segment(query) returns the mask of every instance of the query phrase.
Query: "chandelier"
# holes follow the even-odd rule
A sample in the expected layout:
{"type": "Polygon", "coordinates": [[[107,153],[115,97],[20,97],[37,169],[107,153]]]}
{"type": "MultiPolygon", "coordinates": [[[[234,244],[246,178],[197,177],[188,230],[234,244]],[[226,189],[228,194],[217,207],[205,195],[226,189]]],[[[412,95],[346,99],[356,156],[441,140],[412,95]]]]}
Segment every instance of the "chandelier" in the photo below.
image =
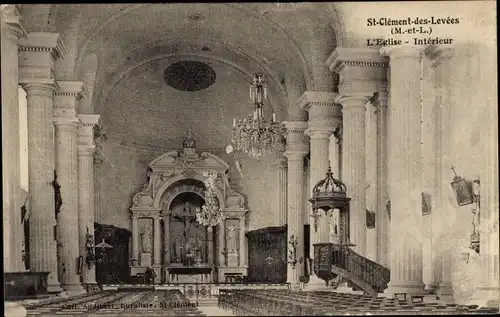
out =
{"type": "Polygon", "coordinates": [[[205,193],[205,204],[202,206],[197,208],[196,213],[196,220],[205,227],[206,225],[208,231],[211,232],[213,226],[216,226],[224,221],[224,215],[219,205],[216,194],[215,189],[215,181],[217,178],[217,173],[209,172],[204,172],[203,174],[206,179],[204,182],[206,188],[205,193]]]}
{"type": "MultiPolygon", "coordinates": [[[[276,121],[276,114],[273,112],[271,120],[267,121],[264,118],[263,108],[264,102],[267,98],[267,89],[265,80],[263,78],[263,74],[259,73],[254,76],[253,81],[250,86],[250,98],[254,105],[254,109],[253,114],[249,114],[248,118],[241,120],[233,119],[233,123],[232,144],[235,150],[243,152],[253,158],[259,158],[272,152],[275,147],[279,147],[282,143],[284,139],[285,131],[283,124],[276,121]]],[[[231,147],[229,151],[233,152],[231,147]]]]}

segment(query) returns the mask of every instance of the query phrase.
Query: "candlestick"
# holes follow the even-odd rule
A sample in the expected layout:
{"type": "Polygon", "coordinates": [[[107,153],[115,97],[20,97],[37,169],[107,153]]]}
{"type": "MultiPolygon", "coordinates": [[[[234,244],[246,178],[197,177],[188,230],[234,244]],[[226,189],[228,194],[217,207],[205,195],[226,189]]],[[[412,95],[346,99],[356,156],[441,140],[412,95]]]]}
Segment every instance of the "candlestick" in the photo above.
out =
{"type": "Polygon", "coordinates": [[[236,120],[237,119],[233,118],[233,127],[237,126],[236,125],[236,120]]]}
{"type": "Polygon", "coordinates": [[[276,115],[273,111],[272,117],[272,121],[275,122],[276,122],[276,115]]]}

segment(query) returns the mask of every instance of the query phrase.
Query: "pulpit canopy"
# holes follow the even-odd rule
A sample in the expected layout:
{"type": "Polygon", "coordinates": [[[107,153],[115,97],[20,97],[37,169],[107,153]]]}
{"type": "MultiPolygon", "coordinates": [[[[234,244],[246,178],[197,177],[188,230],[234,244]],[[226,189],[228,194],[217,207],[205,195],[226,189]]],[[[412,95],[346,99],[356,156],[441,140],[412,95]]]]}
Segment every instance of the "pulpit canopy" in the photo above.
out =
{"type": "Polygon", "coordinates": [[[341,181],[334,178],[330,167],[329,165],[325,178],[319,181],[313,188],[313,196],[309,200],[312,205],[312,216],[314,219],[314,226],[317,227],[317,220],[319,217],[319,210],[323,210],[326,214],[330,209],[339,209],[343,212],[348,212],[350,198],[347,197],[347,190],[345,184],[341,181]]]}

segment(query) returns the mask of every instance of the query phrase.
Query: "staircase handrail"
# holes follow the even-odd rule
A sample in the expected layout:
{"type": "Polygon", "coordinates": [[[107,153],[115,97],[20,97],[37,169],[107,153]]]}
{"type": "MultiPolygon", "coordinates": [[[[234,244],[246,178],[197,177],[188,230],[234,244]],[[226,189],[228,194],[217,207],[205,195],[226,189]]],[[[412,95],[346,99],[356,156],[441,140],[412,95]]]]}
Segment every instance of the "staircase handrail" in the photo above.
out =
{"type": "Polygon", "coordinates": [[[379,264],[357,253],[347,245],[334,244],[332,248],[333,254],[331,264],[339,267],[347,271],[356,276],[356,278],[360,279],[371,285],[376,289],[380,291],[385,289],[390,279],[390,270],[379,264]]]}

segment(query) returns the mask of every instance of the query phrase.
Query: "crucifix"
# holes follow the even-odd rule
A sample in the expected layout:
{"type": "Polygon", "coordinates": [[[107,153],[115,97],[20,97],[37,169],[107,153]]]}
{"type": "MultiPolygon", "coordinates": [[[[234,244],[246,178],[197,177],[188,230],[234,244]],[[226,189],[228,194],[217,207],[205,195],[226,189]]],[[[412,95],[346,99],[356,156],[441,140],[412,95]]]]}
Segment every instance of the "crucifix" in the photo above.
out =
{"type": "Polygon", "coordinates": [[[192,210],[190,202],[185,202],[184,211],[183,215],[173,215],[173,218],[184,224],[184,240],[186,243],[189,235],[191,224],[193,222],[196,220],[196,215],[192,213],[192,210]]]}
{"type": "Polygon", "coordinates": [[[454,175],[454,180],[461,178],[456,174],[455,168],[452,164],[450,169],[453,171],[453,172],[455,176],[454,175]]]}

